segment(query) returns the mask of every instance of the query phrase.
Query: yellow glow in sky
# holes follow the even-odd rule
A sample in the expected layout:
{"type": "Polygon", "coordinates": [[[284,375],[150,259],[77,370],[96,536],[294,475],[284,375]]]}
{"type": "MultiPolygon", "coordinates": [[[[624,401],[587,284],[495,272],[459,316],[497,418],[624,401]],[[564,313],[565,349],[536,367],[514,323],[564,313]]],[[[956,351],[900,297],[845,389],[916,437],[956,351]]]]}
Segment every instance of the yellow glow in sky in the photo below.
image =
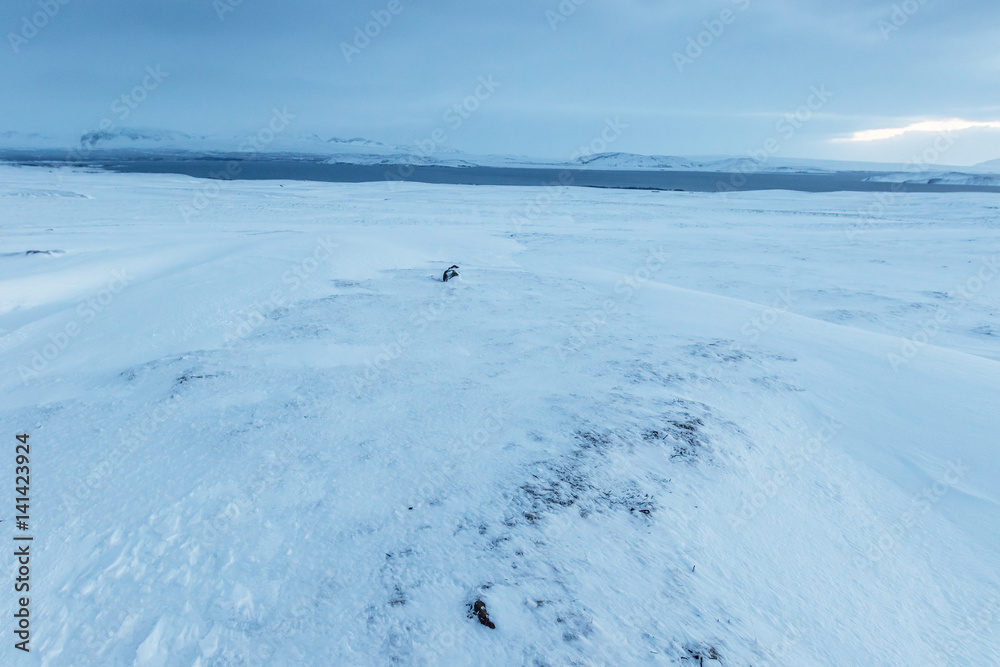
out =
{"type": "Polygon", "coordinates": [[[1000,121],[969,121],[961,119],[952,119],[948,120],[925,121],[898,128],[877,129],[856,132],[850,137],[842,141],[859,142],[875,141],[892,138],[910,132],[951,132],[974,128],[991,128],[1000,129],[1000,121]]]}

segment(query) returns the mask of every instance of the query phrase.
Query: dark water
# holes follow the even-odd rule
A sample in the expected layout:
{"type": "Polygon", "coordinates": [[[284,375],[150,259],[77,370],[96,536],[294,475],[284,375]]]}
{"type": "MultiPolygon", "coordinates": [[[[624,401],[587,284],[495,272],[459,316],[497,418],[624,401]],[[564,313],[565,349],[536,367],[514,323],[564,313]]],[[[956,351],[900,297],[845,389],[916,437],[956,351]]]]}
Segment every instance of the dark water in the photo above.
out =
{"type": "Polygon", "coordinates": [[[355,183],[394,180],[441,184],[539,186],[559,184],[603,188],[665,190],[709,192],[768,190],[788,190],[815,193],[841,191],[868,192],[981,192],[1000,193],[1000,187],[964,185],[879,183],[864,181],[877,172],[841,172],[828,174],[728,172],[583,170],[548,168],[325,164],[317,159],[292,156],[247,157],[243,155],[192,156],[110,153],[68,161],[64,153],[0,151],[0,160],[26,165],[71,165],[129,173],[170,173],[202,178],[220,178],[240,180],[290,180],[355,183]]]}

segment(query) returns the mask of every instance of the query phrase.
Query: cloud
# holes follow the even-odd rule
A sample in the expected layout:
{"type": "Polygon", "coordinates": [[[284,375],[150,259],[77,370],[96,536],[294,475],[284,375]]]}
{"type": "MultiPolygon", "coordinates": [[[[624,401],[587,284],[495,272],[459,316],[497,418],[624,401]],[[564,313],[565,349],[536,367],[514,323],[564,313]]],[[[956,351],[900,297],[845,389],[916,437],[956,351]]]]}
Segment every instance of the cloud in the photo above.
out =
{"type": "Polygon", "coordinates": [[[961,119],[948,119],[917,122],[903,127],[867,130],[855,132],[851,137],[838,139],[835,141],[860,142],[866,142],[884,140],[900,136],[910,132],[947,133],[976,128],[983,128],[1000,129],[1000,121],[972,121],[961,119]]]}
{"type": "MultiPolygon", "coordinates": [[[[628,152],[683,155],[744,155],[776,132],[775,125],[802,106],[813,86],[827,86],[837,97],[782,146],[782,155],[856,159],[859,155],[904,162],[926,136],[917,131],[894,140],[875,141],[880,135],[851,134],[867,128],[903,128],[915,119],[1000,119],[995,91],[1000,4],[993,0],[958,0],[927,4],[886,42],[877,28],[903,0],[750,0],[719,0],[713,3],[664,3],[658,0],[479,0],[401,1],[403,9],[348,63],[342,47],[385,11],[391,0],[299,0],[285,3],[218,0],[234,10],[219,17],[214,0],[71,0],[17,53],[8,38],[39,10],[38,0],[0,1],[0,89],[8,93],[0,107],[0,131],[34,132],[77,139],[109,116],[118,121],[113,104],[141,84],[147,67],[162,67],[171,77],[122,121],[132,127],[162,128],[194,135],[240,136],[257,131],[276,107],[298,114],[295,131],[329,137],[357,136],[406,146],[441,126],[443,115],[475,89],[479,76],[493,76],[505,86],[449,139],[449,147],[480,154],[503,152],[551,158],[569,155],[616,116],[631,126],[615,147],[628,152]],[[695,63],[678,72],[673,56],[690,48],[704,51],[695,63]],[[726,9],[735,17],[720,33],[719,16],[726,9]],[[548,12],[566,19],[552,26],[548,12]]],[[[1000,156],[1000,132],[970,129],[950,154],[972,163],[1000,156]]]]}

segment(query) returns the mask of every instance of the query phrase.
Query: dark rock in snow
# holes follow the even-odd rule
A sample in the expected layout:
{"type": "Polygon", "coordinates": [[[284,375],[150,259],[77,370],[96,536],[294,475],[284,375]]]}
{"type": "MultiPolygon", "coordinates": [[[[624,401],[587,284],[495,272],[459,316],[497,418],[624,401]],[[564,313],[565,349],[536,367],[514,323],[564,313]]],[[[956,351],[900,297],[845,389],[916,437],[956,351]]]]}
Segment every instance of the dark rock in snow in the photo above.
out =
{"type": "Polygon", "coordinates": [[[476,600],[471,607],[469,617],[476,616],[481,624],[491,629],[495,629],[495,624],[490,619],[488,615],[485,603],[481,600],[476,600]]]}

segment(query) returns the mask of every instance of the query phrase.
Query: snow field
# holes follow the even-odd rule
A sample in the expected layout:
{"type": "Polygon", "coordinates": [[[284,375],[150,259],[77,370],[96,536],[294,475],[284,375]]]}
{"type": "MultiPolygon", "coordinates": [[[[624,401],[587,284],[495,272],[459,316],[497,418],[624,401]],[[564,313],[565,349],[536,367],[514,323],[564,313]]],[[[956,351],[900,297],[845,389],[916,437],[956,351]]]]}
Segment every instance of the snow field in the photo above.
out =
{"type": "Polygon", "coordinates": [[[996,526],[1000,379],[996,197],[976,194],[898,196],[877,221],[865,213],[875,195],[774,192],[714,195],[572,188],[520,224],[511,218],[537,195],[531,188],[231,181],[190,223],[179,212],[204,185],[192,178],[4,168],[0,168],[0,397],[0,425],[32,434],[36,533],[35,647],[27,662],[42,665],[443,664],[684,664],[755,665],[988,664],[1000,661],[996,625],[1000,531],[996,526]],[[497,629],[485,628],[468,613],[475,600],[483,600],[497,629]],[[441,283],[442,269],[459,264],[462,279],[441,283]]]}

